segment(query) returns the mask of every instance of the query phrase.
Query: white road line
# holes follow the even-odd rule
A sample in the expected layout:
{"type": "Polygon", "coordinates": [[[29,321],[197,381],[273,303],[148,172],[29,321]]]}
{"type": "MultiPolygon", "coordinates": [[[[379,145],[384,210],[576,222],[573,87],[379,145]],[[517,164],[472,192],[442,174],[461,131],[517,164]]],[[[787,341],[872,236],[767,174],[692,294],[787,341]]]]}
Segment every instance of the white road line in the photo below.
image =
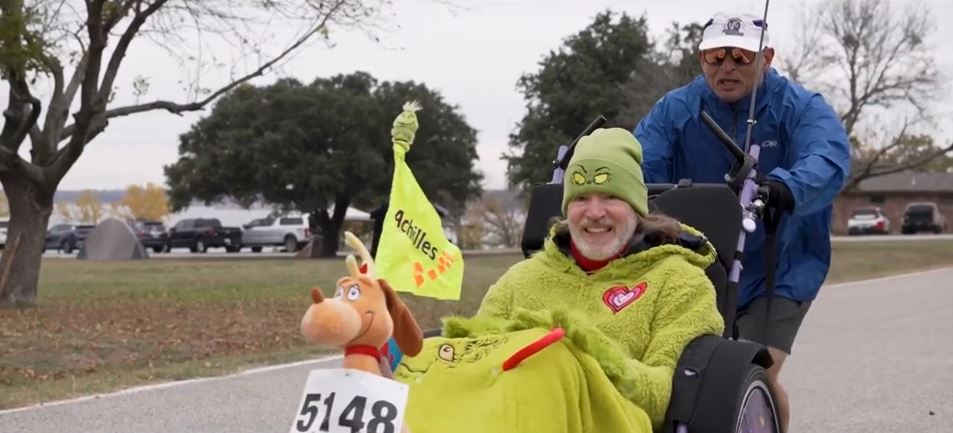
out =
{"type": "Polygon", "coordinates": [[[86,401],[137,393],[174,387],[188,384],[217,381],[278,370],[342,359],[342,355],[333,355],[316,359],[249,369],[227,375],[160,383],[140,386],[103,394],[97,394],[64,400],[48,402],[12,409],[0,410],[0,415],[39,409],[47,407],[78,403],[86,401]]]}

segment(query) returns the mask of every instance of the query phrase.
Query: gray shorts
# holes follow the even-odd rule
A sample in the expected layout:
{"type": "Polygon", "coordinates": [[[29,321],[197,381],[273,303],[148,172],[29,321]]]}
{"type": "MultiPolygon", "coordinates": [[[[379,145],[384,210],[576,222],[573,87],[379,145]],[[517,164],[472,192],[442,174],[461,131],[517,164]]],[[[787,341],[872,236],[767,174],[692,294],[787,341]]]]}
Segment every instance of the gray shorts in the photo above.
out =
{"type": "Polygon", "coordinates": [[[770,318],[766,320],[765,316],[767,303],[765,297],[760,297],[742,309],[738,310],[735,323],[738,339],[752,341],[781,350],[789,355],[792,350],[793,343],[805,316],[810,308],[811,301],[799,302],[776,296],[771,304],[770,318]]]}

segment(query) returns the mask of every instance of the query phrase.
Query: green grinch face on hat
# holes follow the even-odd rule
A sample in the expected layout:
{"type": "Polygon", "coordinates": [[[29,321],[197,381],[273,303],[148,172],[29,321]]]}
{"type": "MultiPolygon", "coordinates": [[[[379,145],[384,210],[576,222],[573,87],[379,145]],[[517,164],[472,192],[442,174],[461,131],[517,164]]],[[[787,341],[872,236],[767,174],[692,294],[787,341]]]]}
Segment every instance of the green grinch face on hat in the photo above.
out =
{"type": "Polygon", "coordinates": [[[588,184],[593,185],[601,185],[606,183],[610,180],[612,175],[610,167],[604,166],[595,169],[591,175],[588,174],[587,170],[583,165],[579,164],[573,172],[571,179],[573,183],[580,186],[588,184]]]}
{"type": "Polygon", "coordinates": [[[564,216],[570,201],[579,196],[592,193],[607,194],[626,201],[641,215],[648,215],[647,192],[640,165],[642,161],[642,146],[630,131],[619,128],[599,129],[585,136],[577,143],[574,153],[563,175],[564,187],[562,209],[564,216]]]}

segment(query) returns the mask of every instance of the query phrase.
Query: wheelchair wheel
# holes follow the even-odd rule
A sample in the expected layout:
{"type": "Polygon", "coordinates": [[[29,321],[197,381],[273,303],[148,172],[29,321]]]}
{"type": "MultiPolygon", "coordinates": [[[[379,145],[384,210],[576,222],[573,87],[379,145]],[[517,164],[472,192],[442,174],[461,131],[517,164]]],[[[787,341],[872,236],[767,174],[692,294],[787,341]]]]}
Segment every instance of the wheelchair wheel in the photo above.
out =
{"type": "Polygon", "coordinates": [[[776,406],[774,396],[769,386],[767,372],[761,367],[755,365],[749,372],[746,381],[747,385],[743,394],[736,424],[736,433],[778,433],[780,429],[778,423],[776,406]]]}

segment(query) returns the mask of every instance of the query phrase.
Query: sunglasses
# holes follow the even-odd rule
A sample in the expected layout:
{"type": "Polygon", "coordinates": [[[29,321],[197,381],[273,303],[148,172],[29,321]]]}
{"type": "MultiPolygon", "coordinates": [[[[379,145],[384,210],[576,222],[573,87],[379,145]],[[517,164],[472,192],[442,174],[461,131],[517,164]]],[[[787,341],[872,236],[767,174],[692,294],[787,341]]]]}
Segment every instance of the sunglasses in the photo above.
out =
{"type": "Polygon", "coordinates": [[[720,66],[729,55],[736,64],[747,65],[753,63],[756,57],[756,53],[752,51],[746,50],[739,48],[720,47],[702,51],[702,55],[703,61],[707,64],[715,66],[720,66]]]}

